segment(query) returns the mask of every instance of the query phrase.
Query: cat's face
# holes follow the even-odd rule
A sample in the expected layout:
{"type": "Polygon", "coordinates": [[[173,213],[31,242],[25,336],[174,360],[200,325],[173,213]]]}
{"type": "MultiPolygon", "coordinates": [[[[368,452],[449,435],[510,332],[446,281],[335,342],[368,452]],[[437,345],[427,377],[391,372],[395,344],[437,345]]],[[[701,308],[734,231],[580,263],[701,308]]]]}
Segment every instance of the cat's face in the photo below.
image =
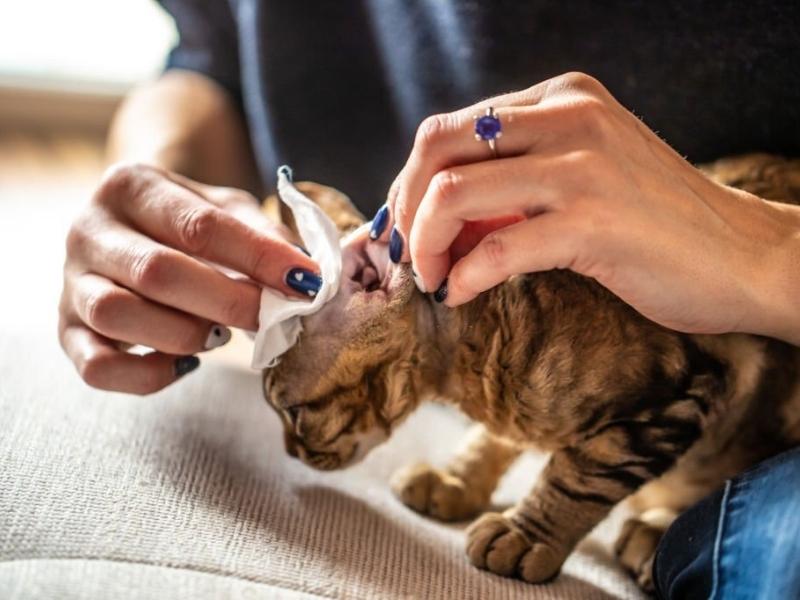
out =
{"type": "Polygon", "coordinates": [[[414,407],[408,382],[408,364],[415,351],[414,315],[412,297],[416,290],[408,268],[390,264],[386,245],[368,242],[367,230],[362,227],[343,242],[343,276],[338,295],[315,314],[303,319],[303,331],[297,344],[286,353],[275,367],[264,371],[265,397],[282,419],[287,452],[313,467],[325,470],[337,469],[357,462],[373,447],[387,439],[392,429],[414,407]]]}

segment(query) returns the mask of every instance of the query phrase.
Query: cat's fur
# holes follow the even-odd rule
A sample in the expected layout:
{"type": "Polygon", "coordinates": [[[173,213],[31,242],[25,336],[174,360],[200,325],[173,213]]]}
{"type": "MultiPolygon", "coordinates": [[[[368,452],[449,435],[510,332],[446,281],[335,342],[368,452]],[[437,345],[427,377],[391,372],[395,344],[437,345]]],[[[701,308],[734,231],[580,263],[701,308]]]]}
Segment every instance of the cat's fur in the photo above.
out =
{"type": "MultiPolygon", "coordinates": [[[[277,366],[264,372],[265,393],[285,424],[286,451],[318,469],[336,469],[352,463],[391,433],[395,426],[424,400],[450,401],[479,424],[449,466],[441,470],[418,464],[396,475],[393,485],[401,500],[415,510],[443,520],[466,519],[485,511],[498,480],[523,449],[533,447],[553,454],[529,495],[504,513],[484,513],[467,531],[467,555],[474,565],[502,575],[539,583],[554,577],[573,548],[617,503],[636,492],[632,504],[641,516],[626,523],[615,547],[622,563],[648,588],[654,549],[665,527],[681,511],[745,468],[800,442],[800,349],[779,341],[743,334],[709,336],[675,333],[649,321],[592,280],[563,270],[514,277],[460,308],[448,309],[415,290],[407,267],[387,269],[386,250],[367,242],[364,227],[345,240],[345,280],[338,296],[319,313],[304,320],[305,332],[277,366]]],[[[755,155],[719,162],[707,168],[711,177],[765,197],[787,201],[800,201],[800,162],[755,155]]],[[[346,198],[332,189],[306,186],[344,230],[352,230],[361,220],[346,198]]]]}

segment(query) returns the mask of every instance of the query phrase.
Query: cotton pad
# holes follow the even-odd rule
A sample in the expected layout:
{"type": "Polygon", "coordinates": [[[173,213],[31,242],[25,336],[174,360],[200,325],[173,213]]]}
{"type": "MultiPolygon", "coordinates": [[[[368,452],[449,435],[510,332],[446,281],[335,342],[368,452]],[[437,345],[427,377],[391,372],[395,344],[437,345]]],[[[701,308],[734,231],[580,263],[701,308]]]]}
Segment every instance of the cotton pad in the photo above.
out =
{"type": "Polygon", "coordinates": [[[279,357],[295,344],[302,329],[301,317],[316,313],[338,293],[342,271],[342,257],[337,228],[331,219],[309,198],[293,185],[291,168],[283,166],[278,169],[278,197],[291,210],[300,236],[305,247],[320,267],[322,282],[321,289],[311,301],[290,297],[274,289],[266,288],[262,290],[259,314],[259,327],[255,337],[251,366],[258,369],[274,366],[279,357]]]}

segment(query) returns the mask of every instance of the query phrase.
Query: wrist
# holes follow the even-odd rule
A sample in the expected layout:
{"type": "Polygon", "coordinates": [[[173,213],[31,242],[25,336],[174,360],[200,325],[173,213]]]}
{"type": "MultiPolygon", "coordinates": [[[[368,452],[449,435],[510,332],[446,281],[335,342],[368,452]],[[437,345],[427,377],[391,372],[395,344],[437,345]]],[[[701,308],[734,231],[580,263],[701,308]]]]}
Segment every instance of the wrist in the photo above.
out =
{"type": "Polygon", "coordinates": [[[748,332],[770,336],[800,346],[800,207],[774,202],[763,201],[766,210],[770,212],[775,225],[774,234],[757,257],[754,271],[757,275],[753,284],[753,291],[755,299],[755,317],[753,325],[746,328],[748,332]]]}

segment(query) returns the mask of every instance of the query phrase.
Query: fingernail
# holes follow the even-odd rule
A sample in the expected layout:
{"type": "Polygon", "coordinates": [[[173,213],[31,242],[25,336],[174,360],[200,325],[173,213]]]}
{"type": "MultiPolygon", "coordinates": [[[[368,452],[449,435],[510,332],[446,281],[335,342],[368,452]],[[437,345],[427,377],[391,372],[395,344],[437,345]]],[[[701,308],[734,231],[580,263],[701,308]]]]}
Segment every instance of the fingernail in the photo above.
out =
{"type": "Polygon", "coordinates": [[[287,274],[285,280],[287,285],[299,293],[311,298],[315,297],[321,288],[322,283],[322,279],[319,275],[307,270],[299,268],[293,268],[287,274]]]}
{"type": "Polygon", "coordinates": [[[394,227],[391,232],[389,244],[389,255],[392,262],[399,263],[401,259],[403,251],[403,240],[401,234],[394,227]]]}
{"type": "Polygon", "coordinates": [[[199,358],[195,356],[190,355],[177,358],[174,363],[174,369],[175,377],[179,378],[195,370],[199,366],[200,362],[199,358]]]}
{"type": "Polygon", "coordinates": [[[309,256],[310,258],[311,254],[305,248],[297,244],[293,244],[294,246],[307,256],[309,256]]]}
{"type": "Polygon", "coordinates": [[[446,278],[437,290],[433,294],[434,299],[437,303],[441,303],[447,298],[448,290],[448,282],[446,278]]]}
{"type": "Polygon", "coordinates": [[[211,328],[205,343],[204,348],[208,350],[219,347],[230,341],[232,335],[230,329],[220,324],[214,324],[211,328]]]}
{"type": "Polygon", "coordinates": [[[426,291],[424,287],[424,285],[420,277],[412,267],[412,273],[413,279],[419,291],[424,294],[426,291]]]}
{"type": "Polygon", "coordinates": [[[378,210],[373,219],[369,235],[370,239],[375,240],[380,237],[385,229],[388,222],[389,213],[388,206],[384,205],[378,210]]]}

